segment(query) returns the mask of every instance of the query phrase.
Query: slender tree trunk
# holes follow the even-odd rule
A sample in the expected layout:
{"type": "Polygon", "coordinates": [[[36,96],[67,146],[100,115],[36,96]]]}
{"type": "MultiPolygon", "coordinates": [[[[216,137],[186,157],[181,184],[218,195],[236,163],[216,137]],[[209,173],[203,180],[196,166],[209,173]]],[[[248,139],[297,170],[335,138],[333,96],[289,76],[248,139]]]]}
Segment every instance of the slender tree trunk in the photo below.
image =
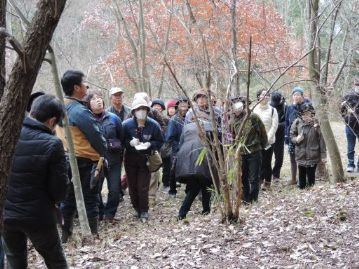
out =
{"type": "MultiPolygon", "coordinates": [[[[72,136],[69,127],[69,121],[66,113],[63,121],[63,125],[65,132],[65,138],[67,142],[69,150],[69,158],[71,167],[72,177],[72,182],[74,186],[75,198],[76,198],[77,210],[82,234],[86,236],[91,235],[91,231],[89,226],[85,204],[82,190],[80,176],[76,158],[72,136]]],[[[54,82],[56,94],[63,104],[64,103],[64,99],[61,87],[57,65],[56,57],[51,46],[48,50],[49,51],[51,62],[51,66],[54,82]]]]}
{"type": "Polygon", "coordinates": [[[20,132],[25,111],[30,95],[50,41],[65,6],[66,0],[41,0],[38,3],[36,12],[24,40],[24,46],[23,57],[18,57],[9,76],[0,104],[0,198],[0,215],[2,221],[4,201],[6,193],[7,179],[8,179],[11,162],[14,151],[20,132]]]}
{"type": "MultiPolygon", "coordinates": [[[[5,55],[6,55],[5,50],[6,40],[5,36],[0,36],[0,101],[3,94],[5,86],[6,80],[6,74],[5,55]]],[[[5,0],[0,0],[0,27],[2,27],[6,29],[6,5],[7,1],[5,0]]]]}
{"type": "Polygon", "coordinates": [[[232,56],[233,58],[236,75],[234,81],[235,91],[235,95],[238,96],[241,94],[240,89],[240,80],[238,69],[239,71],[239,66],[237,54],[237,39],[236,10],[236,6],[237,0],[232,0],[231,5],[231,9],[232,29],[232,56]]]}
{"type": "Polygon", "coordinates": [[[325,87],[320,84],[321,80],[320,66],[319,59],[320,54],[318,43],[319,34],[318,31],[318,20],[319,0],[308,0],[308,9],[309,29],[308,33],[309,35],[308,39],[309,47],[313,49],[308,56],[308,66],[310,78],[315,84],[314,98],[317,104],[316,109],[320,121],[322,134],[326,144],[328,153],[331,163],[331,167],[333,176],[331,179],[332,183],[344,181],[344,173],[339,150],[332,130],[328,116],[328,102],[325,87]]]}

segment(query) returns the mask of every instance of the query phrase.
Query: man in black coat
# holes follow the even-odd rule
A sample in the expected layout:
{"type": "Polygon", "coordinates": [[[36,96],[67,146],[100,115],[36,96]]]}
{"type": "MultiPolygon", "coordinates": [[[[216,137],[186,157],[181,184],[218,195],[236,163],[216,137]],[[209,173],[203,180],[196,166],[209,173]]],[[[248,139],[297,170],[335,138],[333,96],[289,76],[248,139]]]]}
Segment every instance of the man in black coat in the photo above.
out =
{"type": "Polygon", "coordinates": [[[48,268],[68,268],[61,244],[56,224],[55,204],[64,199],[68,183],[67,168],[64,150],[61,140],[54,135],[53,131],[56,125],[64,117],[64,109],[61,103],[56,97],[49,95],[42,95],[35,100],[30,111],[30,116],[25,118],[19,140],[16,146],[9,178],[4,214],[4,223],[3,238],[5,251],[10,268],[27,268],[27,238],[29,238],[36,250],[42,255],[48,268]]]}

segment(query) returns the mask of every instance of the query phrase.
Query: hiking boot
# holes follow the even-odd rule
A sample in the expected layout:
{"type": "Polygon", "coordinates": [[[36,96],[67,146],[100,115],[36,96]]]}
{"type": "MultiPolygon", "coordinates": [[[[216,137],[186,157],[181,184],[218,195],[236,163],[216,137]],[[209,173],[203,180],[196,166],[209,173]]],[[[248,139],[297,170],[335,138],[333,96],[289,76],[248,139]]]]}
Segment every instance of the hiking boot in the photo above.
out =
{"type": "Polygon", "coordinates": [[[148,212],[143,212],[140,214],[140,218],[141,222],[146,223],[148,220],[149,216],[148,212]]]}
{"type": "Polygon", "coordinates": [[[169,193],[169,197],[174,199],[175,197],[176,199],[176,193],[169,193]]]}
{"type": "Polygon", "coordinates": [[[268,191],[266,190],[270,191],[271,189],[271,182],[267,181],[263,181],[265,182],[263,183],[261,189],[264,191],[268,191]]]}
{"type": "Polygon", "coordinates": [[[354,171],[354,167],[352,166],[348,166],[346,170],[346,172],[351,173],[355,172],[354,171]]]}

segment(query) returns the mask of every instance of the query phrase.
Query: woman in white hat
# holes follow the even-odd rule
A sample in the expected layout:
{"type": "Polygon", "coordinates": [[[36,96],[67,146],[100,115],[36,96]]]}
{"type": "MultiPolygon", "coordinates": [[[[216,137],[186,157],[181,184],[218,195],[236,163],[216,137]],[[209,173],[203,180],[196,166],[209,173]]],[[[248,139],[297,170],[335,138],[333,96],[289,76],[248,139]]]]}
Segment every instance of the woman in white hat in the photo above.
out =
{"type": "Polygon", "coordinates": [[[123,126],[124,138],[126,150],[124,163],[128,181],[129,192],[132,204],[139,218],[144,222],[148,220],[148,194],[151,174],[148,168],[146,154],[150,154],[154,150],[159,150],[163,143],[163,138],[159,124],[148,116],[150,109],[146,100],[142,98],[135,98],[133,102],[131,110],[132,116],[131,118],[123,122],[123,126]],[[141,145],[140,148],[137,146],[141,145]]]}

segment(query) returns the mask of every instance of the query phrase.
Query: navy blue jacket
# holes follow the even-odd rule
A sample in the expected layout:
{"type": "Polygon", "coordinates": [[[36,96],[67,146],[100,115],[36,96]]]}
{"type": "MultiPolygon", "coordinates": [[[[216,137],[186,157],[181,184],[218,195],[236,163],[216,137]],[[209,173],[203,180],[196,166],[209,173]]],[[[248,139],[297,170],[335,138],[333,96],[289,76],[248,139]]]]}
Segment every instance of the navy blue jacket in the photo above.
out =
{"type": "Polygon", "coordinates": [[[15,223],[19,223],[28,225],[47,226],[56,225],[55,203],[64,199],[68,183],[67,167],[63,145],[60,139],[54,135],[48,127],[32,118],[26,117],[24,121],[19,140],[16,146],[10,173],[4,213],[4,222],[8,224],[15,223]]]}
{"type": "Polygon", "coordinates": [[[96,120],[99,122],[100,129],[103,135],[107,142],[107,150],[105,156],[107,160],[109,165],[121,162],[124,148],[123,143],[123,136],[122,123],[120,118],[116,115],[110,112],[105,111],[101,116],[95,115],[96,120]],[[123,146],[122,150],[115,151],[111,150],[111,146],[108,144],[115,141],[120,142],[123,146]]]}
{"type": "Polygon", "coordinates": [[[151,146],[147,151],[142,153],[148,153],[152,150],[159,150],[163,144],[164,141],[160,126],[156,121],[147,116],[145,123],[145,127],[141,128],[138,127],[137,121],[134,116],[132,118],[125,120],[122,125],[124,136],[124,140],[126,151],[129,153],[134,153],[139,152],[129,144],[133,138],[137,138],[143,143],[147,142],[151,142],[151,146]]]}
{"type": "Polygon", "coordinates": [[[175,156],[179,149],[179,144],[184,124],[185,124],[185,117],[181,117],[178,113],[172,117],[169,122],[166,134],[166,142],[171,144],[172,148],[172,154],[175,156]]]}

